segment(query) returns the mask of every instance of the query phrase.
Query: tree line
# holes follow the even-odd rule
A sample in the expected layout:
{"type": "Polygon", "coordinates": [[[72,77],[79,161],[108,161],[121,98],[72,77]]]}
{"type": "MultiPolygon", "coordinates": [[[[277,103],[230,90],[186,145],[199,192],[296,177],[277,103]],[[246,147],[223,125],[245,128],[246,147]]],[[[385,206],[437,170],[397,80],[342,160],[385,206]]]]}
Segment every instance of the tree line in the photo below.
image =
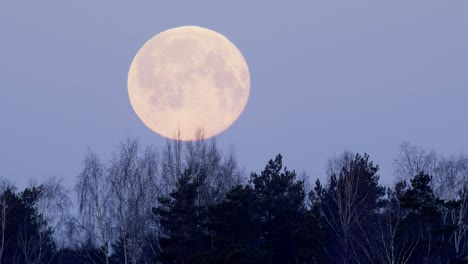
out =
{"type": "Polygon", "coordinates": [[[347,151],[329,160],[324,183],[317,179],[311,189],[306,188],[309,177],[299,177],[295,171],[286,167],[280,154],[268,161],[263,170],[247,175],[239,166],[232,150],[224,154],[213,141],[198,140],[193,142],[170,141],[161,149],[151,146],[143,148],[136,140],[127,139],[120,144],[108,162],[103,162],[97,154],[91,151],[84,158],[81,172],[72,191],[67,191],[60,179],[52,178],[19,191],[4,179],[0,185],[0,263],[190,263],[468,263],[468,188],[468,157],[462,154],[455,156],[444,156],[408,143],[400,145],[400,152],[394,159],[395,182],[393,186],[384,186],[379,183],[379,168],[368,155],[347,151]]]}

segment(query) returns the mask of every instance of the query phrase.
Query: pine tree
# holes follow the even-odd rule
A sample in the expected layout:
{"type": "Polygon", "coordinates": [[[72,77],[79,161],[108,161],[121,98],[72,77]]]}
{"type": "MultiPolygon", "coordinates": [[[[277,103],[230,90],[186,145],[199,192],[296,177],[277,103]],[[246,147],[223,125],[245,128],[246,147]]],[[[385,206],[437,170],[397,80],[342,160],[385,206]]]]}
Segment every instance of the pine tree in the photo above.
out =
{"type": "Polygon", "coordinates": [[[263,255],[259,248],[260,224],[256,215],[255,206],[254,202],[256,198],[254,191],[249,185],[246,186],[238,185],[226,194],[225,200],[218,204],[211,206],[209,210],[209,220],[207,224],[208,229],[214,234],[212,240],[212,251],[207,253],[203,259],[204,263],[261,263],[263,255]]]}
{"type": "Polygon", "coordinates": [[[347,154],[339,170],[329,175],[328,185],[325,189],[318,181],[314,193],[316,202],[320,212],[320,220],[327,238],[326,245],[326,250],[333,261],[340,263],[351,263],[364,260],[373,261],[375,256],[372,252],[373,242],[372,243],[373,234],[369,232],[374,229],[379,210],[382,206],[382,199],[385,193],[385,189],[379,184],[378,166],[374,165],[367,154],[363,156],[357,154],[353,157],[347,154]]]}
{"type": "Polygon", "coordinates": [[[5,206],[5,217],[6,223],[4,231],[1,235],[4,236],[4,242],[1,261],[3,263],[37,263],[48,262],[53,259],[56,246],[53,240],[52,231],[38,211],[36,207],[36,203],[42,191],[42,186],[27,188],[22,192],[16,193],[10,188],[6,189],[2,194],[2,200],[6,202],[1,204],[0,207],[5,206]]]}
{"type": "Polygon", "coordinates": [[[152,210],[158,217],[161,228],[161,234],[159,238],[161,249],[160,260],[166,263],[188,263],[190,259],[195,258],[203,252],[205,247],[204,243],[206,235],[203,229],[204,213],[204,208],[197,206],[198,188],[206,177],[204,170],[193,176],[191,169],[187,168],[177,180],[175,189],[170,193],[170,197],[160,197],[158,202],[162,205],[152,210]]]}
{"type": "Polygon", "coordinates": [[[262,243],[262,248],[267,254],[268,263],[294,263],[297,256],[295,244],[294,234],[300,227],[306,213],[305,200],[305,195],[303,181],[297,181],[295,171],[291,171],[285,168],[283,170],[282,157],[279,153],[274,160],[270,160],[263,171],[260,174],[252,173],[250,181],[254,189],[255,197],[254,203],[256,208],[256,213],[261,226],[261,231],[259,239],[262,243]]]}
{"type": "Polygon", "coordinates": [[[425,263],[442,262],[444,248],[446,247],[443,234],[443,226],[440,208],[443,202],[436,197],[431,187],[431,183],[432,177],[422,171],[411,180],[411,187],[405,191],[399,199],[401,207],[405,210],[406,214],[404,221],[404,227],[406,232],[411,232],[417,240],[417,246],[412,258],[413,262],[425,263]]]}

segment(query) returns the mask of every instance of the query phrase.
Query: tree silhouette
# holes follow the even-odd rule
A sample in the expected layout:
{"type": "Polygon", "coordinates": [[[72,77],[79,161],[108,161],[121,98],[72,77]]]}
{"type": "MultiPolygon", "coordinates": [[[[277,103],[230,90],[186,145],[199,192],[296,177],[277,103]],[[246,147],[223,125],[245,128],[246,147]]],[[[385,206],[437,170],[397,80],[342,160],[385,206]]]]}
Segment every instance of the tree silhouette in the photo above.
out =
{"type": "Polygon", "coordinates": [[[344,153],[342,167],[338,173],[333,171],[328,180],[328,186],[324,189],[318,180],[315,192],[319,205],[321,218],[324,224],[325,231],[330,237],[327,247],[327,251],[332,258],[342,263],[350,263],[365,259],[371,261],[376,256],[372,253],[373,243],[371,240],[372,235],[368,232],[375,223],[378,211],[382,205],[381,200],[385,193],[385,189],[379,185],[378,167],[371,162],[368,155],[361,156],[357,153],[352,160],[348,153],[344,153]]]}
{"type": "Polygon", "coordinates": [[[1,195],[1,199],[5,202],[0,205],[0,210],[6,210],[6,218],[5,228],[2,232],[2,236],[4,240],[1,263],[39,263],[48,262],[53,259],[56,247],[52,236],[52,232],[50,228],[36,209],[36,203],[42,191],[42,186],[27,188],[19,193],[15,193],[13,189],[7,188],[1,195]]]}
{"type": "Polygon", "coordinates": [[[401,206],[406,212],[406,216],[404,222],[406,232],[412,232],[418,241],[415,253],[413,255],[412,262],[428,263],[441,262],[444,257],[444,250],[447,246],[444,239],[443,226],[441,214],[442,201],[435,196],[431,187],[432,177],[422,171],[411,180],[411,188],[407,189],[399,199],[401,206]]]}
{"type": "Polygon", "coordinates": [[[108,163],[102,163],[97,155],[91,152],[86,157],[75,190],[78,195],[78,216],[70,215],[71,201],[61,181],[55,177],[18,193],[13,185],[0,180],[0,263],[41,263],[60,264],[91,263],[95,264],[184,263],[382,263],[468,263],[468,192],[467,177],[468,159],[463,155],[448,158],[404,144],[396,163],[399,179],[394,186],[385,188],[379,184],[378,166],[372,162],[367,154],[362,156],[348,151],[328,162],[326,185],[316,180],[315,188],[306,195],[304,182],[298,179],[295,171],[284,167],[281,154],[268,161],[262,172],[252,172],[249,179],[242,180],[234,156],[223,156],[212,140],[210,145],[201,140],[185,145],[185,149],[179,149],[180,144],[168,145],[161,158],[156,147],[148,147],[141,152],[137,141],[128,140],[121,144],[108,163]],[[420,171],[421,167],[429,169],[430,173],[420,171]]]}
{"type": "Polygon", "coordinates": [[[196,175],[192,174],[191,168],[187,168],[177,180],[175,189],[171,192],[169,197],[159,197],[160,205],[152,211],[157,215],[161,228],[161,234],[159,238],[161,249],[160,260],[166,263],[180,262],[185,263],[199,255],[203,250],[203,241],[204,233],[202,228],[203,214],[204,208],[199,207],[196,203],[199,187],[206,178],[206,174],[202,171],[196,175]]]}
{"type": "Polygon", "coordinates": [[[261,230],[259,220],[256,214],[255,205],[252,201],[256,200],[254,191],[249,185],[245,186],[239,185],[226,194],[225,200],[218,204],[211,206],[209,210],[209,219],[206,226],[211,231],[212,237],[212,250],[204,255],[204,260],[208,263],[259,263],[262,258],[262,253],[259,247],[259,239],[261,230]]]}

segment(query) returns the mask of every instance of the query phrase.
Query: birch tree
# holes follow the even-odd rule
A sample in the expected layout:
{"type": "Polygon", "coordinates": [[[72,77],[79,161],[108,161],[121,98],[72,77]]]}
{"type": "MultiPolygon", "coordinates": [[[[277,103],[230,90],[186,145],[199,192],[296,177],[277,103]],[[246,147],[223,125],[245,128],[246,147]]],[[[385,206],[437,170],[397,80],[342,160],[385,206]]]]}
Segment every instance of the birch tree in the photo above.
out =
{"type": "Polygon", "coordinates": [[[136,140],[128,140],[121,144],[121,146],[111,162],[109,170],[108,179],[110,186],[110,192],[113,221],[114,219],[113,229],[119,236],[124,263],[140,263],[144,257],[143,250],[143,245],[154,244],[146,240],[151,237],[151,233],[157,231],[156,226],[152,220],[153,215],[151,210],[156,204],[159,192],[158,179],[157,153],[154,147],[147,147],[141,154],[139,144],[136,140]]]}
{"type": "MultiPolygon", "coordinates": [[[[220,202],[223,199],[226,192],[232,187],[245,181],[243,172],[239,167],[232,148],[225,154],[218,147],[215,139],[205,140],[203,130],[196,130],[196,140],[183,143],[179,140],[168,140],[165,147],[162,152],[161,163],[161,190],[164,195],[168,195],[173,189],[178,178],[188,167],[196,175],[203,171],[207,176],[204,182],[201,184],[197,199],[198,203],[209,204],[220,202]]],[[[183,137],[179,134],[179,139],[183,137]]]]}
{"type": "Polygon", "coordinates": [[[93,247],[96,246],[100,249],[100,257],[104,263],[109,264],[110,244],[112,237],[111,199],[110,194],[110,186],[105,175],[105,169],[104,165],[96,154],[90,151],[87,155],[83,163],[84,167],[79,176],[75,189],[77,193],[80,217],[80,226],[85,234],[85,240],[89,242],[93,247]]]}
{"type": "Polygon", "coordinates": [[[396,176],[408,182],[420,172],[424,172],[432,176],[431,186],[436,197],[446,201],[445,206],[441,206],[441,221],[444,226],[453,228],[454,232],[447,237],[442,237],[443,240],[449,239],[458,257],[462,259],[468,258],[468,252],[465,250],[468,230],[468,222],[467,218],[468,214],[468,192],[466,191],[468,184],[468,158],[465,154],[461,153],[457,155],[446,156],[440,155],[433,151],[429,151],[421,147],[405,142],[400,145],[400,152],[394,161],[395,170],[396,176]]]}
{"type": "MultiPolygon", "coordinates": [[[[371,245],[371,241],[367,241],[370,235],[366,233],[366,229],[372,225],[373,219],[379,208],[379,200],[384,196],[384,189],[378,184],[379,176],[377,175],[378,167],[371,162],[368,155],[361,156],[357,154],[352,158],[351,152],[344,152],[341,156],[330,161],[329,168],[328,186],[320,190],[316,189],[317,200],[320,205],[320,213],[323,220],[330,230],[339,246],[337,247],[328,249],[329,254],[340,260],[340,263],[359,263],[364,258],[373,259],[366,247],[367,245],[371,245]]],[[[316,186],[321,186],[319,182],[316,186]]]]}

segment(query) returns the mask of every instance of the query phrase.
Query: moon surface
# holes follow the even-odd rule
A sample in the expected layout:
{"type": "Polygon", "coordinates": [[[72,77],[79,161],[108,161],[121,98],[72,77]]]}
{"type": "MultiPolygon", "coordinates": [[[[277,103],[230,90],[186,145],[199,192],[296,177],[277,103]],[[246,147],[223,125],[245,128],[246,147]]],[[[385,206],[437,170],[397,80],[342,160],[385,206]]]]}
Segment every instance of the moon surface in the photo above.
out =
{"type": "Polygon", "coordinates": [[[128,93],[131,104],[135,112],[145,125],[155,132],[167,138],[190,141],[200,139],[200,134],[205,139],[218,135],[234,123],[241,114],[247,103],[250,91],[250,76],[247,64],[241,53],[232,42],[222,35],[212,30],[196,26],[184,26],[163,31],[146,42],[136,55],[131,64],[128,75],[128,93]]]}

